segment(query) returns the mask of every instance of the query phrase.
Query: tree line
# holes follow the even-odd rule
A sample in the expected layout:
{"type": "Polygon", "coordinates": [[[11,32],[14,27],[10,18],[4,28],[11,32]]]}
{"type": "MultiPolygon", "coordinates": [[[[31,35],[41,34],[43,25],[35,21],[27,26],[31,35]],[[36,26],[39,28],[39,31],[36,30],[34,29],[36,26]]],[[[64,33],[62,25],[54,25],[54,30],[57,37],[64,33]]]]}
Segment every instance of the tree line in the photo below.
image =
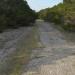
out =
{"type": "Polygon", "coordinates": [[[55,7],[49,8],[47,8],[42,10],[37,13],[38,14],[38,18],[43,19],[46,21],[50,22],[54,22],[55,24],[60,26],[65,30],[71,31],[75,31],[75,1],[73,0],[65,0],[64,2],[54,6],[55,7]]]}
{"type": "Polygon", "coordinates": [[[42,10],[37,13],[28,6],[30,5],[28,5],[26,0],[0,0],[0,31],[1,33],[4,29],[11,28],[16,28],[22,26],[29,26],[32,24],[29,24],[35,22],[35,20],[37,17],[41,19],[45,19],[43,20],[50,22],[54,22],[55,24],[60,26],[65,30],[75,31],[75,0],[64,0],[64,2],[54,6],[55,7],[50,8],[47,8],[42,10]]]}
{"type": "Polygon", "coordinates": [[[32,10],[28,5],[26,0],[0,0],[0,31],[1,33],[4,29],[11,28],[16,28],[20,26],[29,26],[31,22],[34,22],[36,18],[36,14],[35,11],[32,10]]]}

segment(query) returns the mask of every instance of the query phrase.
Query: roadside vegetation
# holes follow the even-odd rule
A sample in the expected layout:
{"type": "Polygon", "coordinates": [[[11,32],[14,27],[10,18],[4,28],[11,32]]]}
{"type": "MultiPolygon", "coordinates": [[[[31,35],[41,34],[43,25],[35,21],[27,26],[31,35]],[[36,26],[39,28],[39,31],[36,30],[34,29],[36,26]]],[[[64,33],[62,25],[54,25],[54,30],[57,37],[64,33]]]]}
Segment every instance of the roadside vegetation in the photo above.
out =
{"type": "MultiPolygon", "coordinates": [[[[16,46],[16,50],[14,52],[14,48],[13,48],[13,52],[12,53],[8,53],[10,54],[2,60],[4,61],[0,61],[0,75],[21,75],[22,70],[23,71],[22,67],[23,68],[30,58],[30,57],[32,50],[33,49],[37,47],[38,45],[36,39],[37,41],[35,33],[35,26],[30,28],[33,30],[27,35],[29,36],[25,36],[21,38],[22,39],[17,42],[15,40],[14,39],[14,37],[11,39],[13,40],[8,39],[8,35],[10,36],[12,36],[10,35],[17,36],[18,34],[17,35],[15,34],[16,32],[19,33],[21,33],[13,30],[15,29],[12,28],[17,28],[23,26],[27,26],[25,27],[29,26],[33,26],[35,24],[31,24],[34,23],[36,18],[36,14],[34,10],[31,9],[27,3],[27,1],[25,0],[0,0],[0,32],[2,32],[7,29],[13,29],[8,31],[9,32],[11,32],[11,35],[9,33],[7,36],[4,37],[7,37],[8,40],[5,41],[8,41],[5,43],[9,42],[13,43],[11,42],[15,41],[17,43],[14,44],[17,44],[17,46],[15,45],[16,46]],[[14,32],[14,35],[13,35],[13,33],[11,31],[14,31],[14,32]]],[[[5,44],[4,42],[2,48],[1,47],[0,45],[0,50],[3,50],[3,49],[5,45],[5,44]]],[[[4,49],[4,54],[8,52],[8,51],[7,51],[4,49]]],[[[10,52],[11,51],[10,49],[13,47],[11,47],[9,49],[10,52]]],[[[4,33],[0,33],[1,34],[2,34],[4,33]]],[[[17,37],[16,39],[18,39],[17,37]]],[[[13,44],[11,45],[13,46],[13,44]]]]}
{"type": "MultiPolygon", "coordinates": [[[[61,3],[51,8],[47,8],[42,10],[37,13],[28,6],[30,5],[28,5],[26,0],[0,0],[0,32],[3,32],[5,29],[16,28],[23,26],[31,26],[35,24],[31,24],[34,23],[37,17],[40,19],[44,19],[46,21],[56,23],[54,24],[64,29],[65,30],[71,31],[75,31],[75,8],[74,6],[75,2],[72,2],[75,0],[65,0],[64,3],[61,3]]],[[[34,26],[32,28],[32,30],[28,36],[26,37],[24,37],[20,40],[19,41],[16,48],[16,51],[7,57],[7,60],[4,60],[7,62],[2,63],[1,61],[0,64],[0,74],[3,75],[21,75],[21,73],[23,70],[23,68],[28,61],[29,61],[31,53],[32,53],[32,49],[34,49],[38,47],[40,47],[38,43],[38,39],[39,40],[37,36],[37,28],[34,26]]]]}
{"type": "Polygon", "coordinates": [[[26,1],[27,0],[0,0],[0,31],[1,33],[4,29],[11,28],[16,28],[20,26],[30,26],[30,23],[34,22],[36,18],[35,10],[34,12],[28,5],[26,1]]]}
{"type": "Polygon", "coordinates": [[[47,8],[42,10],[38,12],[38,18],[43,19],[46,21],[55,23],[56,24],[63,28],[65,30],[71,31],[75,31],[75,4],[74,6],[75,2],[74,0],[64,0],[64,2],[57,5],[51,8],[47,8]]]}

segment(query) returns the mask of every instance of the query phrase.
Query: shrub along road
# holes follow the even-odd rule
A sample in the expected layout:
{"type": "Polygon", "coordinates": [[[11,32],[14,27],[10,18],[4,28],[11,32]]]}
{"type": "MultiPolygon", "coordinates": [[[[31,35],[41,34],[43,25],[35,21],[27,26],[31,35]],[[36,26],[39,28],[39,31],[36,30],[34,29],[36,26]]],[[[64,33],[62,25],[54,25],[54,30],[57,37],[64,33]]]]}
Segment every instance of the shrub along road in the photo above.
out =
{"type": "Polygon", "coordinates": [[[75,75],[75,46],[71,41],[71,43],[67,41],[65,35],[64,35],[57,29],[52,25],[52,23],[49,24],[49,23],[42,21],[38,20],[36,23],[37,26],[36,26],[38,34],[37,34],[39,38],[38,43],[39,41],[41,45],[40,47],[33,50],[32,54],[31,59],[27,66],[27,71],[25,67],[24,69],[23,67],[24,71],[21,75],[75,75]]]}

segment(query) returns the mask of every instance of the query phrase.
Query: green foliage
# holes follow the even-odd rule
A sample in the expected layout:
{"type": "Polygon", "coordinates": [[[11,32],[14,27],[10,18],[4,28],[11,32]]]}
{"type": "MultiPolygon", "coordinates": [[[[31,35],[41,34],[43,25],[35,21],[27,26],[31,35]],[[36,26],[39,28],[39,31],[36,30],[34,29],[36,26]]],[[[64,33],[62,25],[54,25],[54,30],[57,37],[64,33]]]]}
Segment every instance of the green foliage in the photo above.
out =
{"type": "MultiPolygon", "coordinates": [[[[64,3],[65,8],[64,9],[64,13],[65,11],[64,16],[64,26],[62,27],[67,28],[67,30],[74,31],[75,31],[75,4],[74,6],[75,2],[74,0],[67,0],[68,1],[64,3]]],[[[66,1],[66,0],[65,0],[65,1],[66,1]]]]}
{"type": "Polygon", "coordinates": [[[53,8],[48,8],[40,11],[39,13],[38,11],[39,17],[39,18],[43,19],[47,21],[56,23],[56,24],[61,26],[62,27],[66,30],[68,30],[75,31],[75,4],[74,6],[75,2],[74,0],[65,0],[63,4],[61,3],[56,6],[52,7],[53,8]]]}
{"type": "Polygon", "coordinates": [[[11,27],[11,28],[16,27],[23,26],[27,26],[30,24],[28,23],[34,22],[34,21],[36,17],[35,11],[34,11],[31,9],[30,8],[25,0],[0,0],[0,29],[1,31],[6,28],[11,27]]]}
{"type": "Polygon", "coordinates": [[[38,11],[39,17],[39,18],[43,19],[47,21],[58,23],[61,23],[63,19],[63,14],[64,16],[63,12],[63,8],[64,8],[63,4],[59,4],[58,6],[54,6],[53,8],[49,8],[42,10],[39,12],[38,11]],[[60,18],[61,16],[61,20],[60,18]],[[43,17],[42,18],[42,16],[43,16],[43,17]]]}

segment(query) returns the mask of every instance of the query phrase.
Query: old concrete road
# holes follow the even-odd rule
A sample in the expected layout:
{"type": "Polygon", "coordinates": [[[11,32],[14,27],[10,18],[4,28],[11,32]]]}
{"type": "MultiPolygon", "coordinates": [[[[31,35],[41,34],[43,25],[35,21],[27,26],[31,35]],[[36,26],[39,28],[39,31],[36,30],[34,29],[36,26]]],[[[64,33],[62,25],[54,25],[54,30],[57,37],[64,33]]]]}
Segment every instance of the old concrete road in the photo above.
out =
{"type": "Polygon", "coordinates": [[[36,50],[33,50],[32,54],[32,58],[28,64],[27,65],[27,70],[22,73],[22,75],[75,75],[75,46],[70,44],[65,38],[64,34],[63,34],[56,28],[51,24],[53,23],[49,23],[42,21],[40,21],[40,20],[36,22],[36,25],[38,34],[37,34],[39,38],[40,42],[41,43],[43,47],[35,49],[36,50]]]}

